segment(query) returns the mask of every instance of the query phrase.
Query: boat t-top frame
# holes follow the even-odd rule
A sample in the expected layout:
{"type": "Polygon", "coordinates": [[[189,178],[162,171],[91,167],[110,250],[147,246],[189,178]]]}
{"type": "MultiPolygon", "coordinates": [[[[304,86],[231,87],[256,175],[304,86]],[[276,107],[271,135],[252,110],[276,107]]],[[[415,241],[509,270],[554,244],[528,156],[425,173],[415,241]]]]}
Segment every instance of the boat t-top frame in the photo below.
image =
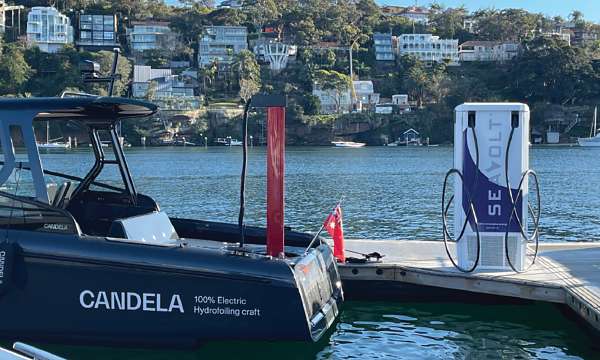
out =
{"type": "Polygon", "coordinates": [[[116,129],[117,122],[123,119],[145,117],[152,115],[157,111],[157,107],[151,103],[129,99],[108,97],[82,96],[80,97],[13,99],[0,99],[0,140],[4,158],[4,165],[0,171],[0,184],[5,184],[15,169],[27,169],[31,171],[36,200],[46,204],[50,204],[47,185],[43,174],[53,175],[80,182],[72,194],[73,199],[93,185],[126,194],[131,204],[135,206],[137,202],[137,193],[116,129]],[[34,121],[55,121],[58,120],[68,120],[86,126],[95,158],[93,166],[84,178],[44,170],[39,153],[33,127],[34,121]],[[96,180],[107,164],[117,165],[124,185],[123,189],[109,185],[97,183],[96,180]],[[16,129],[22,134],[22,140],[28,156],[28,162],[17,162],[11,132],[16,129]],[[114,159],[107,158],[100,136],[101,132],[107,132],[110,136],[114,159]]]}

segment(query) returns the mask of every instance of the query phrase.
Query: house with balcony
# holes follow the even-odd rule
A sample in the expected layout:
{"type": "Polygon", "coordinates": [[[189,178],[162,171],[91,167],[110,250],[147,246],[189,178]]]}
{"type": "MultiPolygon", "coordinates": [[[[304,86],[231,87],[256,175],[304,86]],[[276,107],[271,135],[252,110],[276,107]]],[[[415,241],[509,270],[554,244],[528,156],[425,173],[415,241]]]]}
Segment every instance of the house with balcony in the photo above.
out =
{"type": "Polygon", "coordinates": [[[42,52],[55,53],[62,49],[65,45],[73,43],[73,28],[68,17],[62,14],[55,7],[33,7],[28,14],[27,31],[27,42],[29,46],[37,46],[42,52]]]}
{"type": "Polygon", "coordinates": [[[423,7],[415,6],[411,6],[404,9],[400,16],[404,17],[412,21],[412,22],[426,25],[429,21],[429,17],[431,10],[427,8],[423,7]]]}
{"type": "Polygon", "coordinates": [[[81,49],[90,51],[109,50],[120,46],[117,37],[117,16],[113,14],[112,15],[94,14],[86,14],[84,13],[79,16],[76,45],[81,49]]]}
{"type": "Polygon", "coordinates": [[[278,72],[286,68],[290,58],[295,58],[297,54],[297,46],[288,44],[274,40],[274,39],[263,38],[256,41],[252,47],[253,51],[256,56],[258,61],[269,65],[269,68],[274,72],[278,72]]]}
{"type": "Polygon", "coordinates": [[[321,106],[319,111],[322,114],[347,113],[353,111],[364,111],[374,109],[380,98],[380,94],[374,92],[373,81],[358,80],[352,82],[354,90],[354,95],[350,89],[340,93],[331,89],[324,89],[317,83],[313,83],[313,95],[319,98],[321,106]]]}
{"type": "Polygon", "coordinates": [[[395,61],[395,55],[393,45],[393,38],[392,33],[377,33],[377,32],[373,34],[373,40],[375,51],[375,57],[377,61],[395,61]]]}
{"type": "Polygon", "coordinates": [[[25,10],[23,5],[10,5],[5,2],[5,0],[0,0],[0,36],[3,34],[7,34],[6,39],[11,40],[15,40],[20,35],[21,27],[21,10],[25,10]]]}
{"type": "Polygon", "coordinates": [[[131,50],[134,55],[138,55],[147,50],[151,50],[162,49],[160,50],[170,51],[175,49],[177,38],[176,34],[169,28],[169,22],[159,21],[134,21],[130,23],[130,27],[126,31],[127,37],[131,50]]]}
{"type": "Polygon", "coordinates": [[[572,35],[571,31],[567,29],[557,29],[557,31],[549,32],[544,32],[538,35],[541,37],[551,39],[555,39],[560,40],[566,42],[569,46],[571,45],[572,35]]]}
{"type": "Polygon", "coordinates": [[[233,62],[234,56],[243,50],[248,49],[247,34],[247,28],[240,26],[205,26],[199,41],[198,62],[200,67],[205,67],[215,62],[221,65],[229,65],[233,62]]]}
{"type": "Polygon", "coordinates": [[[427,63],[440,62],[445,62],[452,65],[456,65],[459,61],[458,50],[458,39],[442,39],[438,36],[434,36],[430,34],[403,34],[398,37],[398,52],[400,56],[407,55],[411,55],[416,57],[420,60],[427,63]]]}
{"type": "Polygon", "coordinates": [[[150,85],[152,81],[156,81],[159,79],[171,76],[172,74],[171,69],[155,69],[150,66],[142,65],[134,65],[133,79],[132,84],[132,96],[135,98],[145,98],[149,96],[150,85]]]}
{"type": "Polygon", "coordinates": [[[515,42],[483,41],[467,41],[459,46],[459,58],[461,62],[502,62],[510,60],[518,55],[520,48],[519,43],[515,42]]]}
{"type": "Polygon", "coordinates": [[[179,121],[180,125],[179,124],[177,132],[182,131],[179,127],[183,126],[183,130],[186,130],[182,123],[189,125],[195,121],[202,104],[202,98],[199,93],[199,84],[197,79],[184,73],[177,75],[173,74],[171,69],[157,69],[144,65],[135,65],[132,86],[133,97],[140,98],[147,98],[160,107],[159,117],[165,121],[176,117],[189,119],[189,121],[179,121]]]}

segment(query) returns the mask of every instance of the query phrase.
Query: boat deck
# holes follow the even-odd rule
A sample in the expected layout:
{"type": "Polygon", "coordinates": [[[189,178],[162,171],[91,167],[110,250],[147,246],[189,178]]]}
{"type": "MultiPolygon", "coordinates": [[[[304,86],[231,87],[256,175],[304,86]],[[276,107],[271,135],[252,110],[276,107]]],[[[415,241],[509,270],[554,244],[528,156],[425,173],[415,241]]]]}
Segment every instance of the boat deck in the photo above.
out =
{"type": "Polygon", "coordinates": [[[540,244],[539,253],[536,263],[526,272],[521,273],[494,271],[479,271],[469,274],[461,272],[454,268],[448,259],[443,243],[439,241],[355,240],[346,240],[346,249],[364,253],[378,252],[386,256],[379,262],[371,262],[364,264],[345,264],[340,266],[341,277],[346,284],[367,290],[376,284],[386,288],[386,299],[403,298],[403,285],[413,288],[418,287],[441,290],[456,291],[565,304],[590,325],[600,332],[600,243],[554,243],[540,244]]]}

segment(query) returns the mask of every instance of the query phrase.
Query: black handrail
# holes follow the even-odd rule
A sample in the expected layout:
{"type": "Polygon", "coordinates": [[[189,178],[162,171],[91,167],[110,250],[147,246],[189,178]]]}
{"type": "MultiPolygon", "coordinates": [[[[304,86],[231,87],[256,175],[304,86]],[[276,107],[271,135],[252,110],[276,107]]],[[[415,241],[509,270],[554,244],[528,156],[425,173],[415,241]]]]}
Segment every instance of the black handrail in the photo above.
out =
{"type": "MultiPolygon", "coordinates": [[[[43,169],[43,173],[47,175],[59,177],[69,180],[82,182],[84,179],[76,176],[48,170],[43,169]]],[[[120,188],[106,184],[93,181],[91,184],[102,188],[119,192],[123,192],[125,189],[120,188]]],[[[20,169],[26,170],[30,170],[29,166],[23,165],[20,169]]],[[[5,165],[4,161],[0,161],[0,165],[5,165]]]]}

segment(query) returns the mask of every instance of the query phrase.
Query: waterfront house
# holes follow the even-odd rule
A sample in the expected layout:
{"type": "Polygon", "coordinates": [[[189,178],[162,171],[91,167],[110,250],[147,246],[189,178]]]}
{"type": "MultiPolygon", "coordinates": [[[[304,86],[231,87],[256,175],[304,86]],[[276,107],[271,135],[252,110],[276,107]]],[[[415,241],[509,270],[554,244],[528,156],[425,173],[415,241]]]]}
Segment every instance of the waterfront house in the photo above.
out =
{"type": "Polygon", "coordinates": [[[411,127],[410,129],[406,130],[402,135],[403,143],[407,145],[420,145],[421,143],[420,133],[411,127]]]}
{"type": "Polygon", "coordinates": [[[360,111],[374,109],[379,102],[380,93],[374,93],[373,81],[357,80],[352,82],[354,90],[354,94],[352,94],[351,89],[338,93],[337,91],[330,89],[324,89],[317,83],[313,83],[313,95],[319,98],[321,106],[319,111],[322,114],[347,113],[351,111],[360,111]]]}
{"type": "Polygon", "coordinates": [[[353,102],[354,108],[361,111],[363,110],[372,109],[375,105],[379,103],[380,94],[374,92],[374,86],[372,81],[368,80],[357,80],[353,81],[354,93],[354,98],[353,102]]]}
{"type": "Polygon", "coordinates": [[[233,62],[234,56],[243,50],[248,49],[247,38],[247,28],[240,26],[205,26],[199,41],[198,63],[201,68],[216,62],[220,65],[229,65],[233,62]]]}
{"type": "Polygon", "coordinates": [[[513,42],[487,41],[467,41],[459,46],[459,58],[461,62],[483,61],[488,62],[501,62],[510,60],[518,55],[520,47],[519,43],[513,42]]]}
{"type": "Polygon", "coordinates": [[[379,33],[377,32],[373,34],[373,40],[375,51],[375,57],[377,61],[395,61],[395,56],[393,46],[393,38],[392,33],[379,33]]]}
{"type": "Polygon", "coordinates": [[[37,46],[41,51],[51,53],[59,52],[65,45],[73,43],[73,28],[68,17],[62,14],[55,7],[33,7],[28,15],[27,30],[27,43],[31,46],[37,46]]]}
{"type": "Polygon", "coordinates": [[[94,14],[87,14],[83,13],[79,15],[76,45],[81,49],[90,51],[109,50],[120,46],[117,37],[117,16],[113,14],[112,15],[94,14]]]}
{"type": "Polygon", "coordinates": [[[126,29],[127,37],[131,51],[136,55],[138,55],[144,51],[149,50],[154,50],[159,49],[167,51],[175,50],[177,39],[176,34],[170,29],[169,22],[159,21],[134,21],[130,23],[130,27],[126,29]]]}
{"type": "Polygon", "coordinates": [[[339,94],[336,90],[330,89],[323,89],[316,81],[313,85],[313,90],[312,94],[320,99],[320,113],[325,114],[346,113],[350,112],[352,106],[350,90],[339,92],[339,94]]]}
{"type": "Polygon", "coordinates": [[[441,39],[437,36],[434,36],[430,34],[403,34],[399,36],[398,51],[400,55],[411,55],[416,57],[420,60],[428,63],[435,62],[446,62],[450,64],[456,64],[459,62],[458,49],[458,39],[441,39]]]}
{"type": "Polygon", "coordinates": [[[392,95],[392,103],[397,110],[398,113],[403,113],[412,111],[411,110],[411,109],[409,101],[409,96],[406,94],[396,94],[392,95]]]}

